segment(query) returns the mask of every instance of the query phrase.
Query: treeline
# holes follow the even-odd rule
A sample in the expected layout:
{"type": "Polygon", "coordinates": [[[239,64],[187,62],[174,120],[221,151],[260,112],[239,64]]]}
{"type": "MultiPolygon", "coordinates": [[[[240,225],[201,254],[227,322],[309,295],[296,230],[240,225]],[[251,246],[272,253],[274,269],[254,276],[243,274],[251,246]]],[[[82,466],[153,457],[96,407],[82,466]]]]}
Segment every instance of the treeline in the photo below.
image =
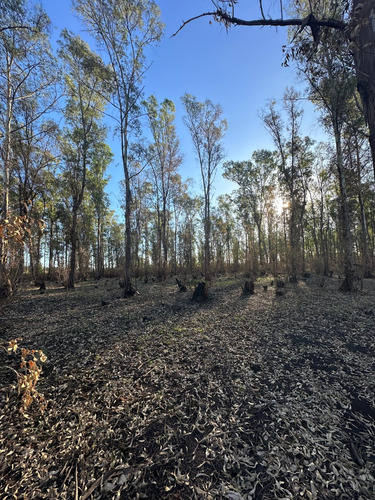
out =
{"type": "Polygon", "coordinates": [[[327,275],[336,273],[346,277],[342,289],[353,290],[356,276],[372,276],[375,252],[375,203],[374,172],[366,125],[357,95],[355,75],[346,46],[341,43],[340,34],[327,32],[317,48],[314,38],[296,34],[294,59],[300,73],[308,84],[308,95],[320,111],[321,125],[332,138],[330,142],[316,144],[302,133],[303,99],[294,89],[287,89],[282,103],[269,102],[261,114],[261,119],[274,144],[274,150],[255,150],[248,161],[224,162],[224,139],[227,126],[221,107],[208,99],[201,103],[188,93],[182,97],[185,113],[184,122],[190,135],[200,171],[203,189],[201,195],[193,194],[190,180],[183,180],[179,172],[183,159],[175,124],[175,105],[167,99],[160,103],[155,96],[143,97],[142,82],[147,63],[144,50],[159,41],[163,32],[159,9],[150,1],[108,3],[103,0],[75,0],[73,4],[92,37],[101,48],[102,58],[78,36],[66,30],[61,33],[57,52],[51,49],[48,15],[40,8],[18,0],[5,3],[1,18],[0,44],[1,58],[0,107],[1,139],[0,290],[2,296],[12,294],[26,274],[31,280],[54,279],[72,289],[76,280],[91,276],[116,275],[124,277],[124,293],[129,296],[135,292],[135,278],[153,276],[163,281],[169,274],[192,275],[201,272],[207,280],[214,274],[230,271],[255,275],[259,273],[285,273],[294,281],[303,272],[312,271],[327,275]],[[108,181],[106,172],[114,157],[106,141],[108,122],[113,125],[119,137],[124,178],[122,189],[124,222],[111,210],[106,188],[108,181]],[[237,189],[213,202],[215,173],[221,164],[225,178],[237,183],[237,189]]]}

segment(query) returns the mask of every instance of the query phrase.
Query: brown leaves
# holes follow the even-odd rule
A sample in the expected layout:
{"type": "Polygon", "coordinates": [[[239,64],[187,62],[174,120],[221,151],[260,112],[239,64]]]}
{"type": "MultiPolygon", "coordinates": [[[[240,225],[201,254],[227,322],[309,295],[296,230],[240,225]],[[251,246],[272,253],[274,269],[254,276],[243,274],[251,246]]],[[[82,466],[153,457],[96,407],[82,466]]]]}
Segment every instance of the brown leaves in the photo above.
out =
{"type": "MultiPolygon", "coordinates": [[[[7,494],[18,497],[36,495],[40,498],[99,498],[116,496],[154,498],[280,498],[325,499],[342,496],[371,498],[374,494],[375,466],[371,458],[374,444],[372,385],[372,317],[365,313],[374,306],[375,282],[365,281],[364,291],[352,296],[337,293],[337,280],[328,280],[323,290],[313,278],[290,287],[282,302],[274,294],[262,292],[262,282],[255,282],[255,294],[249,299],[241,295],[242,280],[228,279],[213,285],[209,302],[196,304],[177,292],[173,283],[140,286],[141,295],[131,301],[118,298],[118,286],[95,289],[93,281],[84,283],[69,295],[52,286],[48,297],[28,291],[7,305],[3,313],[8,318],[17,318],[9,329],[9,339],[22,333],[24,346],[37,345],[49,354],[43,377],[37,380],[49,403],[42,417],[33,415],[27,421],[8,410],[13,402],[11,392],[0,392],[5,411],[0,417],[0,445],[8,456],[0,487],[8,486],[7,494]],[[110,310],[99,306],[102,293],[111,303],[110,310]]],[[[28,369],[41,361],[41,352],[31,350],[24,358],[28,369]]],[[[10,343],[9,349],[12,353],[17,343],[10,343]]]]}
{"type": "MultiPolygon", "coordinates": [[[[43,412],[46,406],[44,397],[40,394],[36,388],[37,383],[40,377],[42,370],[40,363],[43,363],[48,359],[42,350],[31,350],[24,348],[20,348],[20,357],[19,370],[15,370],[11,368],[17,375],[17,390],[21,400],[19,408],[20,413],[27,417],[27,411],[33,402],[37,403],[41,412],[43,412]]],[[[15,354],[18,349],[18,339],[13,339],[9,341],[7,349],[8,354],[15,354]]]]}

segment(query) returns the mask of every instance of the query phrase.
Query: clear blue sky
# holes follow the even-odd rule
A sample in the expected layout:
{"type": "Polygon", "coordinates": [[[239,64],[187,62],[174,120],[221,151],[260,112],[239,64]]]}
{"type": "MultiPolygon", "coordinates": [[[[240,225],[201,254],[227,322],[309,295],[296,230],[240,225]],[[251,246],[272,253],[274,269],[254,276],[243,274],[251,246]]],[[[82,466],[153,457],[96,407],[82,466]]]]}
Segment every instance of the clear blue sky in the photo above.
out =
{"type": "MultiPolygon", "coordinates": [[[[258,116],[259,111],[265,106],[267,99],[281,99],[287,86],[293,86],[303,91],[305,86],[297,81],[295,69],[282,67],[282,45],[286,42],[287,28],[234,27],[227,32],[224,27],[214,22],[209,25],[209,18],[203,18],[189,24],[175,37],[170,37],[180,26],[182,21],[212,9],[211,0],[158,0],[163,20],[166,25],[164,38],[158,47],[150,51],[151,66],[146,75],[145,84],[145,96],[155,94],[159,102],[166,98],[173,100],[176,106],[176,122],[184,159],[180,172],[183,178],[196,177],[195,191],[200,189],[199,170],[192,149],[192,144],[182,121],[184,113],[180,99],[185,92],[195,95],[198,100],[209,99],[222,105],[228,128],[224,142],[227,155],[226,160],[242,160],[249,159],[253,151],[260,148],[273,148],[271,141],[258,116]]],[[[83,39],[88,39],[79,21],[72,15],[70,0],[43,0],[43,4],[55,28],[54,39],[64,27],[80,34],[83,39]]],[[[117,157],[110,169],[111,180],[108,187],[113,209],[118,210],[120,192],[118,183],[124,177],[115,138],[110,144],[117,157]]],[[[302,132],[314,139],[321,138],[320,126],[310,104],[306,102],[306,109],[302,132]]],[[[247,19],[260,17],[257,9],[258,1],[240,0],[236,15],[247,19]]],[[[234,186],[223,179],[219,170],[216,179],[216,195],[231,191],[234,186]]]]}

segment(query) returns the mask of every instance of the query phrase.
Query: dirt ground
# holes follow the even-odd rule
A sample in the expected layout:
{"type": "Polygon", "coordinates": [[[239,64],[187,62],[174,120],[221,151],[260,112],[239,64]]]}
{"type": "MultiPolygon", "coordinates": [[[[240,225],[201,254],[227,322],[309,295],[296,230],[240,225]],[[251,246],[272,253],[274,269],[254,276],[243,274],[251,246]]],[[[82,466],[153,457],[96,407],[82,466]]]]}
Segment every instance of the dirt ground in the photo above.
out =
{"type": "Polygon", "coordinates": [[[42,349],[48,358],[36,388],[44,395],[47,406],[43,413],[35,402],[26,415],[20,415],[15,373],[7,367],[19,370],[19,356],[0,351],[0,498],[33,499],[221,499],[348,499],[375,499],[375,280],[364,280],[363,289],[353,294],[340,293],[338,278],[322,280],[315,276],[286,286],[284,295],[277,297],[268,277],[256,282],[254,295],[244,296],[240,290],[245,278],[223,277],[212,284],[207,303],[191,303],[192,288],[181,294],[174,282],[138,284],[139,294],[129,300],[121,297],[118,279],[83,282],[70,292],[47,283],[46,294],[28,286],[13,299],[0,306],[0,343],[6,347],[9,340],[18,338],[19,347],[42,349]]]}

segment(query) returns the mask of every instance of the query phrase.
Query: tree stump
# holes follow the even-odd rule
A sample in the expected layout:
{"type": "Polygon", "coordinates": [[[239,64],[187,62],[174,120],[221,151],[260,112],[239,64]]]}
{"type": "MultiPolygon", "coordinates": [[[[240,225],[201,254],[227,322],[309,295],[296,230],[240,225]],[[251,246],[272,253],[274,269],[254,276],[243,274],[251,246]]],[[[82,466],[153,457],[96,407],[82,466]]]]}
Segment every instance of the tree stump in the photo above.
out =
{"type": "Polygon", "coordinates": [[[251,295],[255,293],[254,289],[255,287],[254,282],[252,281],[247,280],[244,285],[242,289],[243,293],[243,294],[247,295],[251,295]]]}
{"type": "Polygon", "coordinates": [[[0,299],[4,299],[9,297],[12,295],[13,291],[12,287],[11,282],[8,278],[0,287],[0,299]]]}
{"type": "Polygon", "coordinates": [[[186,292],[187,290],[186,286],[176,277],[176,282],[179,288],[179,292],[186,292]]]}
{"type": "Polygon", "coordinates": [[[357,290],[355,285],[354,282],[354,278],[352,274],[348,273],[347,273],[344,280],[339,289],[339,291],[344,292],[353,292],[357,290]]]}
{"type": "Polygon", "coordinates": [[[208,299],[207,288],[207,286],[205,282],[198,282],[198,283],[193,293],[192,300],[195,301],[204,301],[208,299]]]}
{"type": "Polygon", "coordinates": [[[128,287],[124,287],[123,297],[125,298],[132,297],[137,294],[139,294],[135,288],[133,286],[129,285],[128,287]]]}

